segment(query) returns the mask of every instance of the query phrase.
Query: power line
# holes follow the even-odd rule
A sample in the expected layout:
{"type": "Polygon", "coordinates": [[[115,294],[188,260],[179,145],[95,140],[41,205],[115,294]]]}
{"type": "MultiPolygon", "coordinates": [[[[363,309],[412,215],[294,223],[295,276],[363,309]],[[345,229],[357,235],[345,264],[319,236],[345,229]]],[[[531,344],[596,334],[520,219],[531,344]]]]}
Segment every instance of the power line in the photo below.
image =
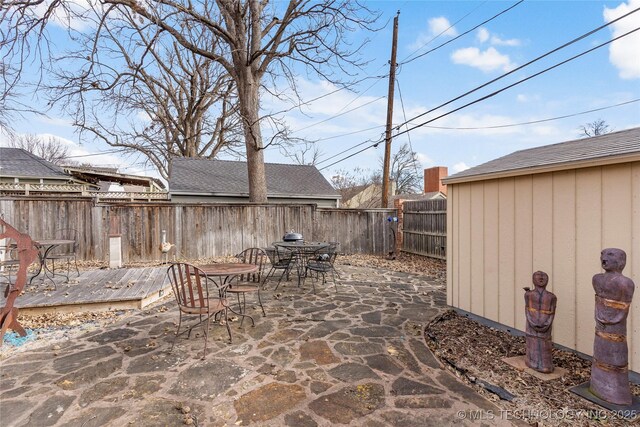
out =
{"type": "MultiPolygon", "coordinates": [[[[316,163],[318,165],[325,162],[337,157],[365,144],[372,142],[373,144],[366,148],[370,148],[376,146],[385,140],[382,134],[377,141],[370,139],[366,140],[351,147],[316,163]]],[[[330,165],[326,167],[328,167],[335,164],[334,162],[330,165]]],[[[338,163],[343,160],[339,160],[341,161],[335,162],[338,163]]],[[[327,168],[325,167],[319,170],[327,168]]]]}
{"type": "MultiPolygon", "coordinates": [[[[484,1],[469,12],[449,26],[449,27],[439,33],[423,44],[417,48],[403,59],[403,61],[407,60],[409,57],[438,38],[463,20],[484,5],[488,1],[484,1]]],[[[401,65],[405,62],[401,62],[401,63],[397,65],[401,65]]]]}
{"type": "MultiPolygon", "coordinates": [[[[399,94],[403,116],[406,122],[406,113],[405,109],[401,90],[400,86],[399,81],[397,81],[399,94]]],[[[411,155],[413,159],[413,155],[414,151],[413,151],[411,138],[409,133],[407,133],[407,137],[409,144],[411,155]]],[[[417,167],[416,162],[413,162],[414,170],[415,168],[415,172],[418,176],[419,173],[417,167]]]]}
{"type": "Polygon", "coordinates": [[[342,116],[371,104],[385,98],[385,96],[381,96],[358,106],[351,109],[335,115],[320,121],[299,129],[291,132],[294,133],[302,131],[318,125],[334,119],[338,117],[342,116]]]}
{"type": "MultiPolygon", "coordinates": [[[[534,74],[485,96],[475,100],[455,109],[420,124],[414,126],[403,131],[398,132],[394,137],[396,137],[409,132],[444,117],[454,113],[472,105],[490,98],[508,89],[520,84],[546,72],[556,68],[593,51],[640,30],[640,27],[637,28],[594,47],[554,65],[534,74]]],[[[357,152],[343,158],[324,167],[318,170],[322,170],[348,159],[370,148],[377,146],[382,141],[378,141],[362,149],[357,152]]],[[[407,123],[406,121],[395,128],[398,129],[407,123]]],[[[351,148],[352,149],[366,143],[366,141],[351,148]]],[[[424,113],[415,117],[420,117],[427,113],[424,113]]],[[[632,13],[640,9],[640,7],[634,11],[632,13]]],[[[351,150],[349,149],[344,152],[351,150]]]]}
{"type": "MultiPolygon", "coordinates": [[[[623,15],[572,40],[541,55],[526,63],[483,84],[460,95],[450,100],[420,114],[396,126],[395,129],[398,130],[403,126],[410,122],[456,101],[481,89],[536,62],[568,46],[577,42],[614,23],[640,10],[640,8],[637,8],[623,15]]],[[[370,141],[365,141],[356,145],[343,151],[338,155],[343,154],[370,141]]],[[[324,160],[326,161],[337,156],[333,156],[324,160]]],[[[412,129],[407,128],[406,133],[412,129]]],[[[455,110],[449,113],[455,112],[459,110],[455,110]]],[[[473,104],[469,104],[465,106],[472,105],[473,104]]],[[[474,102],[480,102],[478,100],[474,102]]],[[[430,121],[425,123],[430,123],[430,121]]],[[[515,7],[516,5],[511,6],[515,7]]]]}
{"type": "MultiPolygon", "coordinates": [[[[467,31],[452,39],[424,53],[409,60],[404,61],[398,64],[398,66],[409,63],[418,58],[436,50],[457,39],[463,36],[512,9],[525,1],[521,0],[520,1],[467,31]]],[[[296,133],[337,118],[347,113],[351,112],[361,107],[357,107],[357,108],[349,110],[343,113],[337,114],[321,121],[293,131],[290,133],[296,133]]],[[[384,76],[370,77],[373,78],[377,78],[375,82],[357,96],[357,97],[350,101],[338,111],[341,112],[350,105],[362,96],[382,79],[388,77],[388,75],[382,75],[384,76]]],[[[357,83],[343,87],[308,101],[306,101],[302,104],[308,104],[315,101],[340,91],[357,83]]],[[[428,44],[435,39],[479,8],[483,4],[487,2],[484,2],[461,18],[437,36],[424,45],[428,44]]],[[[381,66],[378,70],[383,67],[381,66]]]]}
{"type": "Polygon", "coordinates": [[[65,157],[65,159],[74,158],[80,158],[98,156],[108,154],[122,153],[128,150],[122,149],[114,149],[112,150],[108,150],[101,153],[96,153],[80,155],[68,156],[65,157]]]}
{"type": "Polygon", "coordinates": [[[451,39],[423,53],[408,60],[403,61],[398,65],[403,65],[412,62],[417,59],[437,50],[446,45],[458,39],[480,27],[512,9],[524,2],[524,0],[521,0],[506,9],[503,10],[497,14],[470,29],[451,39]]]}
{"type": "Polygon", "coordinates": [[[513,127],[540,123],[563,119],[591,113],[617,107],[622,106],[640,101],[640,97],[632,100],[612,105],[570,114],[532,121],[523,122],[511,124],[477,127],[454,127],[432,126],[423,126],[428,128],[446,130],[476,130],[495,129],[513,127]]]}
{"type": "MultiPolygon", "coordinates": [[[[640,8],[637,8],[617,18],[580,36],[533,59],[522,65],[487,82],[452,99],[420,114],[408,120],[412,121],[436,110],[452,103],[483,88],[516,72],[556,52],[581,40],[626,17],[640,10],[640,8]]],[[[395,128],[398,129],[406,123],[402,123],[395,128]]]]}
{"type": "Polygon", "coordinates": [[[384,141],[384,139],[383,139],[379,141],[362,149],[343,158],[339,160],[328,165],[318,169],[320,171],[328,168],[336,164],[348,159],[369,149],[369,148],[376,147],[378,146],[380,142],[384,141]]]}
{"type": "Polygon", "coordinates": [[[331,136],[314,140],[313,142],[315,143],[327,140],[329,140],[351,135],[368,131],[383,127],[385,127],[385,125],[379,125],[371,127],[364,129],[358,130],[346,133],[331,136]]]}
{"type": "Polygon", "coordinates": [[[584,55],[602,47],[628,35],[640,30],[640,27],[637,28],[594,47],[554,65],[509,85],[457,108],[446,113],[440,115],[423,123],[414,126],[403,131],[398,132],[394,137],[398,136],[411,131],[446,116],[472,105],[490,98],[504,91],[540,75],[567,63],[584,55]]]}
{"type": "MultiPolygon", "coordinates": [[[[521,0],[515,4],[477,25],[469,30],[446,42],[430,50],[411,59],[402,62],[397,65],[400,66],[409,63],[418,58],[436,50],[457,39],[463,36],[512,9],[525,1],[521,0]]],[[[301,131],[341,116],[355,110],[353,109],[340,114],[337,114],[314,124],[292,131],[292,133],[300,132],[301,131]]],[[[339,110],[339,112],[343,110],[362,96],[383,78],[387,77],[387,75],[382,76],[378,76],[377,80],[371,85],[356,97],[339,110]]],[[[475,11],[481,5],[465,15],[440,34],[425,44],[425,45],[436,39],[440,35],[445,32],[459,22],[475,11]]],[[[329,93],[331,94],[335,93],[343,89],[339,89],[329,93]]],[[[316,100],[329,95],[327,94],[313,100],[316,100]]]]}
{"type": "MultiPolygon", "coordinates": [[[[491,129],[511,127],[534,124],[562,119],[604,110],[617,107],[622,106],[640,101],[640,98],[620,103],[603,107],[570,114],[532,121],[524,122],[513,124],[482,127],[455,128],[451,127],[425,126],[426,127],[435,129],[452,130],[476,130],[491,129]]],[[[318,170],[323,170],[365,151],[370,148],[376,147],[382,140],[382,139],[362,149],[357,152],[320,169],[318,170]]],[[[357,145],[360,146],[369,141],[365,141],[365,142],[357,145]]]]}

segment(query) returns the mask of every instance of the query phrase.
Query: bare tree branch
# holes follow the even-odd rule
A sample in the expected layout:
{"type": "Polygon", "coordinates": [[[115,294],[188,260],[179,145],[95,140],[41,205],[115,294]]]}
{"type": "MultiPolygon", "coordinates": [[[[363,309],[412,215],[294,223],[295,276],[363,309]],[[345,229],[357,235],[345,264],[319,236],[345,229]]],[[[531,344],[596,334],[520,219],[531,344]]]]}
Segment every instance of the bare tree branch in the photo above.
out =
{"type": "MultiPolygon", "coordinates": [[[[2,43],[6,43],[11,63],[24,64],[25,55],[21,55],[19,48],[40,47],[46,23],[62,10],[64,16],[93,18],[93,31],[84,31],[78,36],[89,35],[83,46],[85,51],[65,58],[73,64],[85,62],[80,74],[60,72],[56,77],[65,81],[54,99],[66,107],[76,105],[76,124],[116,146],[131,146],[130,140],[116,139],[123,130],[115,116],[110,117],[110,126],[104,125],[103,108],[107,99],[120,108],[132,108],[125,100],[125,94],[137,94],[135,90],[123,91],[141,85],[154,87],[153,93],[170,88],[179,92],[164,97],[174,104],[190,100],[186,109],[197,117],[195,108],[208,102],[200,96],[191,98],[176,85],[169,85],[165,80],[153,81],[149,75],[157,76],[162,67],[155,59],[155,70],[149,71],[147,57],[153,57],[158,46],[145,51],[140,45],[140,33],[148,35],[147,44],[158,37],[153,46],[173,40],[180,47],[192,53],[189,64],[219,64],[233,83],[233,96],[237,96],[237,113],[241,121],[248,169],[250,201],[267,202],[267,196],[264,164],[262,127],[271,116],[270,112],[261,112],[260,95],[265,86],[264,76],[272,75],[271,81],[293,86],[291,93],[297,96],[295,68],[300,64],[316,75],[337,85],[348,85],[363,64],[359,59],[358,52],[365,41],[352,45],[346,37],[355,30],[372,31],[378,15],[357,0],[290,0],[286,3],[263,0],[207,0],[200,2],[185,0],[159,0],[151,2],[136,0],[104,0],[87,10],[75,10],[71,0],[50,0],[43,15],[34,14],[34,10],[45,3],[41,0],[16,0],[1,3],[3,22],[2,43]],[[122,69],[103,58],[113,54],[122,55],[123,47],[136,52],[122,69]]],[[[164,150],[169,157],[178,145],[175,134],[180,131],[184,141],[200,133],[199,127],[186,130],[181,126],[185,116],[171,114],[175,106],[169,109],[160,105],[150,108],[142,105],[142,98],[137,98],[138,106],[164,128],[154,136],[163,135],[164,150]],[[155,107],[158,113],[150,114],[155,107]]],[[[158,143],[148,145],[148,157],[155,163],[161,164],[158,143]]],[[[176,64],[182,76],[187,74],[185,67],[179,67],[186,55],[174,47],[176,64]]],[[[215,124],[221,133],[231,127],[230,120],[215,124]]],[[[204,76],[192,73],[194,80],[189,87],[193,89],[204,76]]],[[[218,99],[230,114],[230,95],[224,100],[218,99]]],[[[279,132],[268,144],[275,143],[285,133],[279,132]]],[[[162,72],[169,77],[174,71],[173,65],[162,72]]],[[[221,88],[228,88],[226,79],[221,77],[221,88]]],[[[137,131],[142,137],[150,130],[137,131]]],[[[14,75],[22,75],[19,68],[14,75]]]]}
{"type": "Polygon", "coordinates": [[[12,134],[9,139],[8,146],[10,147],[23,149],[45,160],[58,165],[69,164],[68,155],[69,157],[69,150],[68,146],[58,139],[54,137],[45,138],[32,134],[23,134],[25,135],[12,134]]]}
{"type": "Polygon", "coordinates": [[[602,119],[597,119],[592,122],[582,125],[578,128],[580,132],[580,137],[591,137],[606,134],[611,132],[614,130],[602,119]]]}

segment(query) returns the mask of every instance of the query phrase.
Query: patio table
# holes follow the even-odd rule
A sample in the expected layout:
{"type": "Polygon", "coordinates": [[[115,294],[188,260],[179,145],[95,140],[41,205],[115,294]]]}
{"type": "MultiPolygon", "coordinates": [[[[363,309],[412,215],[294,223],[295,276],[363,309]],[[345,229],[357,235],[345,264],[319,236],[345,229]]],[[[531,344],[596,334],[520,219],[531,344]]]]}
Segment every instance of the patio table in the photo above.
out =
{"type": "Polygon", "coordinates": [[[55,272],[50,268],[48,266],[46,262],[53,249],[63,245],[75,244],[75,240],[61,239],[40,239],[38,240],[33,240],[34,244],[39,250],[38,254],[39,264],[37,272],[30,280],[29,284],[31,284],[33,280],[41,274],[53,282],[55,287],[55,282],[53,279],[55,272]],[[52,273],[50,277],[48,273],[52,273]]]}
{"type": "MultiPolygon", "coordinates": [[[[207,277],[211,281],[219,288],[227,284],[237,276],[245,274],[249,274],[257,272],[259,268],[258,265],[247,263],[216,263],[212,264],[200,265],[198,267],[207,277]]],[[[250,318],[254,325],[254,321],[252,317],[243,313],[237,312],[229,306],[226,306],[230,311],[237,315],[250,318]]]]}
{"type": "Polygon", "coordinates": [[[296,266],[298,274],[298,286],[300,286],[302,277],[305,275],[306,267],[310,257],[319,250],[330,246],[330,244],[326,242],[307,242],[285,241],[272,242],[272,245],[288,249],[294,254],[296,266]]]}

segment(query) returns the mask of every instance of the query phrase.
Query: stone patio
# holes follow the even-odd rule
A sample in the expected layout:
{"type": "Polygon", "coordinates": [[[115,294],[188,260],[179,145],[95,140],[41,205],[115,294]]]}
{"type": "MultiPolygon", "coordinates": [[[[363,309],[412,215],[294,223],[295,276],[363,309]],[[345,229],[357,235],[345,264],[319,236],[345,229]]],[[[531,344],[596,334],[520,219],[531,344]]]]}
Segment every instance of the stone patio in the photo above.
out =
{"type": "MultiPolygon", "coordinates": [[[[267,290],[262,293],[268,317],[262,317],[258,306],[249,308],[257,323],[254,328],[245,320],[243,329],[236,318],[231,324],[234,344],[228,344],[225,326],[211,324],[207,358],[201,361],[203,346],[202,329],[195,329],[190,339],[179,338],[173,352],[169,353],[178,317],[176,303],[167,300],[104,329],[46,347],[18,353],[2,361],[0,379],[0,415],[3,426],[179,426],[183,425],[214,426],[254,425],[279,426],[414,426],[476,425],[470,414],[499,413],[498,408],[444,370],[424,344],[423,326],[445,307],[445,295],[441,285],[435,285],[427,276],[340,265],[341,280],[336,294],[332,283],[316,286],[318,293],[313,295],[309,281],[299,289],[296,281],[284,282],[277,291],[267,290]]],[[[485,417],[484,425],[510,425],[509,421],[485,417]]]]}

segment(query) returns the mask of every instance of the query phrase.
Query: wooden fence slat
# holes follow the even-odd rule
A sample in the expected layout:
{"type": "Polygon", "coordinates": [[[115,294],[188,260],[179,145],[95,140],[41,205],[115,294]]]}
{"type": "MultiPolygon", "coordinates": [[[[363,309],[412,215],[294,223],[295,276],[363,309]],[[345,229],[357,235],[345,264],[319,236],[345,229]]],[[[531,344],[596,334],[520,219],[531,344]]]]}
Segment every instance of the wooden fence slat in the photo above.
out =
{"type": "Polygon", "coordinates": [[[252,204],[180,204],[165,202],[96,203],[90,198],[1,197],[0,212],[11,225],[35,238],[51,237],[54,230],[60,228],[73,228],[79,231],[79,259],[109,262],[109,236],[120,235],[123,263],[155,261],[163,259],[159,248],[162,230],[166,230],[168,241],[176,245],[169,254],[169,259],[177,258],[191,260],[209,257],[233,255],[250,246],[264,247],[282,239],[283,234],[291,230],[302,233],[306,240],[341,242],[340,251],[344,253],[360,253],[385,254],[392,243],[387,218],[398,215],[395,209],[354,209],[318,208],[314,205],[252,204]]]}
{"type": "Polygon", "coordinates": [[[421,201],[405,201],[403,205],[402,241],[403,251],[441,259],[446,259],[446,200],[425,200],[421,201]]]}

